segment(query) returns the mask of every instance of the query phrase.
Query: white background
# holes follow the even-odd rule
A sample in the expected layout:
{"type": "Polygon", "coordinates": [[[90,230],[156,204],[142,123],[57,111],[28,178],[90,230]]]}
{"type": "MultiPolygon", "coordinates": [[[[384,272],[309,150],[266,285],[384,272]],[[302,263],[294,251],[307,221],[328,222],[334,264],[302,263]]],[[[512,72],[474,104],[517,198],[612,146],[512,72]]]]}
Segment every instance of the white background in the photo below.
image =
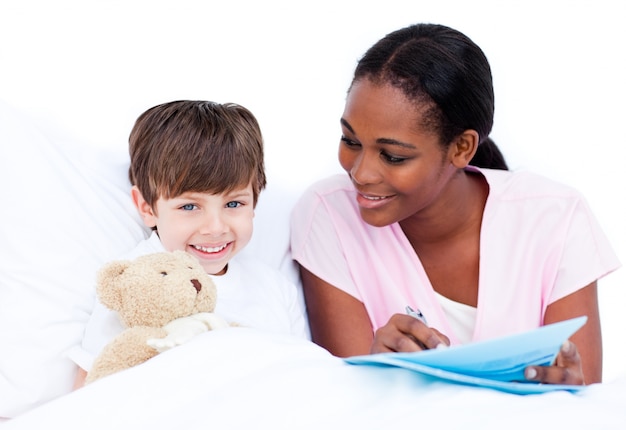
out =
{"type": "MultiPolygon", "coordinates": [[[[167,101],[186,98],[237,102],[251,109],[260,121],[266,143],[269,188],[278,187],[297,192],[313,180],[340,169],[335,157],[340,134],[339,123],[346,91],[356,61],[370,45],[390,31],[415,22],[437,22],[462,30],[483,48],[492,65],[496,95],[496,116],[492,136],[502,149],[512,169],[529,169],[577,187],[585,194],[620,257],[626,264],[626,188],[621,170],[624,166],[626,78],[626,15],[623,1],[597,0],[454,1],[346,0],[303,2],[290,1],[96,0],[0,0],[0,98],[56,126],[88,144],[126,149],[127,137],[135,118],[148,107],[167,101]]],[[[605,381],[626,373],[623,331],[626,326],[626,269],[621,269],[599,282],[605,346],[605,381]]]]}

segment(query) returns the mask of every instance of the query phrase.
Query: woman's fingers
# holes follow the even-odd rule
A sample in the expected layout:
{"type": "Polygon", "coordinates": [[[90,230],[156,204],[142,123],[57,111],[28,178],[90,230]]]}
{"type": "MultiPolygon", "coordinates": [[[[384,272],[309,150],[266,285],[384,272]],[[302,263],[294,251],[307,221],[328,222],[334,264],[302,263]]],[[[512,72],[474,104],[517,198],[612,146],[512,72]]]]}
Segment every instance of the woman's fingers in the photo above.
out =
{"type": "Polygon", "coordinates": [[[376,331],[371,350],[372,353],[388,352],[411,352],[436,348],[441,345],[445,346],[449,345],[449,339],[437,330],[427,326],[417,319],[408,315],[400,314],[394,314],[387,324],[376,331]]]}
{"type": "Polygon", "coordinates": [[[562,346],[554,365],[550,366],[530,366],[525,369],[525,375],[526,379],[543,383],[553,384],[580,385],[584,385],[584,376],[582,370],[582,363],[576,347],[572,342],[566,341],[562,346]]]}
{"type": "MultiPolygon", "coordinates": [[[[395,352],[411,352],[435,348],[450,345],[449,339],[437,330],[426,325],[416,318],[402,314],[395,314],[390,319],[388,323],[377,330],[375,334],[370,353],[395,352]]],[[[584,381],[581,358],[575,345],[567,340],[561,347],[554,364],[550,366],[528,366],[525,370],[525,379],[548,384],[583,385],[584,381]]]]}

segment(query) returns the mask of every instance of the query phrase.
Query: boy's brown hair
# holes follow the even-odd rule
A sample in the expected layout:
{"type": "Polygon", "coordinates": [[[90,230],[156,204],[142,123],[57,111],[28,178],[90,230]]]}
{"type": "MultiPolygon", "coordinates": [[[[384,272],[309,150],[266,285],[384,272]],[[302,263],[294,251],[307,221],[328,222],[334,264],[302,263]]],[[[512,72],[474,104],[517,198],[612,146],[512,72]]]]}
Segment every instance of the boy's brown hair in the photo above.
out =
{"type": "Polygon", "coordinates": [[[262,136],[257,120],[250,111],[242,106],[232,103],[221,104],[209,101],[179,100],[151,107],[137,119],[129,137],[130,166],[129,175],[131,183],[137,187],[148,204],[153,207],[159,197],[169,199],[187,192],[207,192],[219,194],[252,184],[255,206],[260,192],[266,185],[262,136]]]}

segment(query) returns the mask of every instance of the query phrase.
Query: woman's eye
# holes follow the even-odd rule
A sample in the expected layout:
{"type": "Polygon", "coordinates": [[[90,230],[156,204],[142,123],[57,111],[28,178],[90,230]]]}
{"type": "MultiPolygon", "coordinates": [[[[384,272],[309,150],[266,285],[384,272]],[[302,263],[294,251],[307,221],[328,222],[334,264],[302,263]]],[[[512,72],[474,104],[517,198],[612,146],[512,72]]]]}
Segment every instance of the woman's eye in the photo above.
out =
{"type": "Polygon", "coordinates": [[[182,206],[181,205],[181,209],[185,210],[186,211],[190,211],[194,209],[195,209],[196,205],[192,204],[186,204],[182,206]]]}
{"type": "Polygon", "coordinates": [[[230,201],[232,202],[228,202],[226,205],[227,208],[235,208],[239,207],[242,203],[237,201],[230,201]]]}
{"type": "Polygon", "coordinates": [[[387,163],[394,164],[398,164],[403,162],[408,159],[405,157],[400,157],[394,156],[385,152],[381,152],[381,156],[387,163]]]}
{"type": "Polygon", "coordinates": [[[358,143],[344,136],[341,137],[341,142],[350,147],[359,146],[360,146],[358,143]]]}

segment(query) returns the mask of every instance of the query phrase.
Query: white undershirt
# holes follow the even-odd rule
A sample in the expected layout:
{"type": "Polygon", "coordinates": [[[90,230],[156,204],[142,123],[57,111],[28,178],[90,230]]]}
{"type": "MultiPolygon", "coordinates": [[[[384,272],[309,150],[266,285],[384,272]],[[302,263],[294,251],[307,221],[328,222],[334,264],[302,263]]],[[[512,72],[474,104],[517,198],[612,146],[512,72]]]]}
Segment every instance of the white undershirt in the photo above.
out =
{"type": "Polygon", "coordinates": [[[469,343],[472,341],[476,320],[476,308],[472,306],[451,300],[444,296],[436,292],[435,293],[438,299],[454,333],[458,339],[463,344],[469,343]]]}

